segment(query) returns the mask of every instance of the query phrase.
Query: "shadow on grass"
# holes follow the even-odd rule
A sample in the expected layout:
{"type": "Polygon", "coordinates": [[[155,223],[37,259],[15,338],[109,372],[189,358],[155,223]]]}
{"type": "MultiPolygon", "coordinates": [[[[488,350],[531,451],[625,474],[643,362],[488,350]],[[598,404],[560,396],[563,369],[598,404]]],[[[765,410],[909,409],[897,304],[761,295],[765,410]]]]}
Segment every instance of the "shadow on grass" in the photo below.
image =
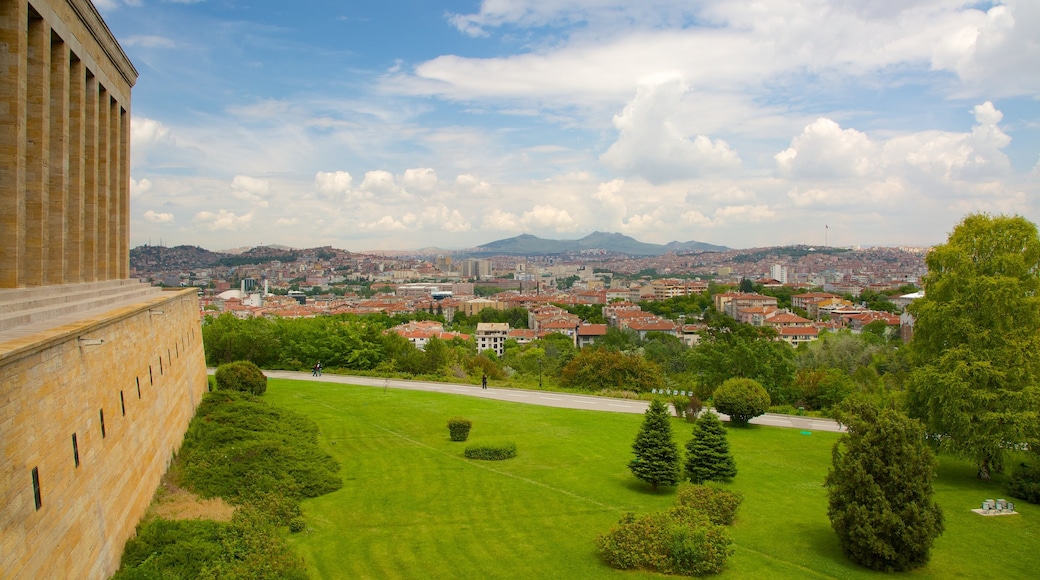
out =
{"type": "Polygon", "coordinates": [[[674,486],[659,486],[655,491],[651,485],[633,477],[623,480],[622,485],[628,490],[642,495],[653,496],[671,496],[675,494],[677,488],[674,486]]]}

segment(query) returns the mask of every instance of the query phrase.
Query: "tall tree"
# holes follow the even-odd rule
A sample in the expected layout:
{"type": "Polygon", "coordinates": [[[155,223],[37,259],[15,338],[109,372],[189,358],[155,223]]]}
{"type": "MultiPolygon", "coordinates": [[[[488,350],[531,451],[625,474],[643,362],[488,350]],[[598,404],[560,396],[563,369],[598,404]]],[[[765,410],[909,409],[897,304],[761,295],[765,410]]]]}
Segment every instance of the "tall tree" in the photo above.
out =
{"type": "Polygon", "coordinates": [[[1006,446],[1040,441],[1040,255],[1040,238],[1035,225],[1021,217],[969,215],[956,227],[946,243],[933,249],[925,259],[930,272],[923,278],[926,296],[912,303],[908,309],[916,319],[910,352],[914,368],[908,382],[908,403],[911,414],[923,420],[932,436],[944,447],[976,461],[979,479],[989,479],[991,473],[1002,471],[1006,446]]]}
{"type": "Polygon", "coordinates": [[[795,372],[794,351],[786,342],[778,340],[776,331],[768,327],[760,327],[739,323],[726,315],[717,313],[709,317],[708,327],[700,332],[700,343],[691,353],[691,365],[699,380],[697,395],[703,399],[711,397],[715,389],[730,378],[751,378],[762,384],[776,403],[790,402],[785,398],[793,381],[795,372]]]}
{"type": "Polygon", "coordinates": [[[654,398],[646,412],[643,423],[633,445],[634,458],[629,464],[629,468],[638,479],[650,484],[655,491],[659,485],[675,486],[680,478],[680,456],[678,447],[673,439],[671,425],[667,406],[662,400],[654,398]]]}
{"type": "Polygon", "coordinates": [[[685,466],[686,477],[693,483],[700,484],[706,481],[716,481],[729,479],[736,476],[737,471],[734,459],[730,452],[725,427],[714,412],[709,410],[702,414],[693,425],[693,437],[686,445],[687,452],[685,466]]]}
{"type": "Polygon", "coordinates": [[[944,531],[944,519],[941,509],[932,499],[936,460],[925,442],[923,426],[894,409],[879,410],[868,405],[859,405],[857,409],[841,415],[849,430],[835,445],[832,453],[833,465],[825,480],[828,491],[828,515],[843,552],[852,560],[871,569],[887,571],[909,570],[927,563],[934,540],[944,531]]]}

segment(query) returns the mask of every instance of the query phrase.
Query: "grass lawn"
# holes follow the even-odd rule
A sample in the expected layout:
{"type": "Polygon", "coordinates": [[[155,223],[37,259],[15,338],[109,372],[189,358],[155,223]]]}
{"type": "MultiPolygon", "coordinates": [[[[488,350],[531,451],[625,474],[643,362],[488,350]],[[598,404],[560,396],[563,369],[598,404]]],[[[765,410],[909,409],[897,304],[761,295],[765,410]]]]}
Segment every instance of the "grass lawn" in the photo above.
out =
{"type": "MultiPolygon", "coordinates": [[[[614,571],[599,561],[592,539],[609,529],[625,511],[646,512],[671,506],[675,490],[667,488],[655,493],[632,476],[626,466],[643,416],[552,408],[433,393],[272,379],[265,399],[307,415],[319,424],[326,449],[343,465],[344,489],[303,503],[309,530],[290,539],[316,578],[661,578],[654,574],[614,571]],[[446,421],[455,415],[473,420],[470,442],[508,440],[517,443],[519,456],[505,462],[482,462],[463,459],[464,443],[450,442],[446,421]]],[[[729,486],[746,494],[732,533],[736,549],[719,578],[862,578],[883,576],[846,562],[826,517],[826,495],[822,483],[830,463],[830,451],[839,434],[764,427],[727,430],[739,473],[729,486]]],[[[1036,578],[1040,565],[1040,506],[1015,502],[1021,515],[985,518],[969,511],[984,499],[1004,497],[1002,484],[977,482],[971,466],[943,456],[935,494],[947,517],[947,531],[937,542],[929,565],[904,576],[919,578],[1036,578]]],[[[690,438],[690,424],[677,419],[672,424],[681,446],[690,438]]]]}

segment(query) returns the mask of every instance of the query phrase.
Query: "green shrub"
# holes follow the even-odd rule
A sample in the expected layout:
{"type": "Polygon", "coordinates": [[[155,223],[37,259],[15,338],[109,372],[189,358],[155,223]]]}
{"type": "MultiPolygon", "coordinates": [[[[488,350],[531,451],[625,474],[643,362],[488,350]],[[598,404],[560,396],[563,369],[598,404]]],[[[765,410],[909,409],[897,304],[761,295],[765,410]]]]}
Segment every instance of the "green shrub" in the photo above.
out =
{"type": "Polygon", "coordinates": [[[265,394],[267,387],[267,378],[259,368],[254,363],[247,361],[237,361],[219,366],[215,373],[215,378],[218,389],[244,392],[259,396],[265,394]]]}
{"type": "Polygon", "coordinates": [[[237,511],[229,523],[204,520],[173,521],[161,519],[150,520],[139,525],[136,536],[127,542],[118,572],[113,576],[113,580],[247,580],[305,580],[307,576],[304,562],[295,556],[276,528],[258,511],[246,508],[237,511]]]}
{"type": "Polygon", "coordinates": [[[703,408],[703,404],[700,398],[695,395],[691,395],[688,399],[685,410],[685,417],[688,422],[695,422],[703,408]]]}
{"type": "Polygon", "coordinates": [[[466,441],[472,425],[471,420],[456,417],[448,420],[448,425],[451,441],[466,441]]]}
{"type": "Polygon", "coordinates": [[[739,492],[730,491],[704,485],[695,485],[687,483],[681,483],[678,489],[675,503],[677,507],[693,509],[704,514],[714,523],[720,525],[731,525],[743,500],[743,495],[739,492]]]}
{"type": "Polygon", "coordinates": [[[502,442],[500,443],[476,443],[468,445],[465,450],[465,457],[470,459],[489,460],[503,460],[512,458],[517,455],[517,448],[515,443],[511,442],[502,442]]]}
{"type": "Polygon", "coordinates": [[[1009,495],[1016,498],[1022,499],[1030,503],[1040,503],[1040,461],[1031,465],[1023,463],[1015,470],[1008,483],[1008,487],[1009,495]]]}
{"type": "Polygon", "coordinates": [[[752,418],[762,415],[768,410],[770,403],[770,398],[768,393],[756,380],[743,378],[732,378],[724,382],[714,393],[713,400],[715,408],[721,413],[729,415],[731,423],[736,426],[746,426],[752,418]]]}
{"type": "Polygon", "coordinates": [[[683,395],[673,395],[669,400],[674,410],[676,417],[685,417],[686,412],[691,398],[683,395]]]}
{"type": "Polygon", "coordinates": [[[185,486],[204,497],[219,497],[238,505],[253,504],[283,525],[296,515],[296,508],[285,506],[282,498],[294,503],[303,498],[315,497],[342,488],[338,463],[318,446],[318,429],[313,421],[289,410],[272,406],[251,395],[229,391],[219,391],[205,395],[188,429],[179,456],[182,465],[185,486]]]}
{"type": "Polygon", "coordinates": [[[295,517],[289,521],[289,531],[292,533],[298,533],[303,532],[306,528],[306,520],[302,517],[295,517]]]}
{"type": "Polygon", "coordinates": [[[700,575],[720,572],[730,552],[732,542],[725,528],[712,523],[706,515],[691,509],[674,509],[638,517],[630,513],[624,515],[617,525],[607,533],[597,538],[595,543],[604,561],[613,568],[651,570],[663,573],[690,575],[700,575]]]}

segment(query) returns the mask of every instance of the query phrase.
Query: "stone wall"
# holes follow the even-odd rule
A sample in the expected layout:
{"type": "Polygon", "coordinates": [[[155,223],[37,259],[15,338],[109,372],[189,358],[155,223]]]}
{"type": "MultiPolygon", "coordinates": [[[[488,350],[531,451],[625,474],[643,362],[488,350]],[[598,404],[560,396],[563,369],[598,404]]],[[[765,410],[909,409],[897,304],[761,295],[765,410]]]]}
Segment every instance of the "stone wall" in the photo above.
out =
{"type": "Polygon", "coordinates": [[[5,343],[0,351],[0,578],[107,578],[117,569],[122,550],[148,505],[208,385],[195,290],[162,293],[134,304],[20,339],[21,344],[5,343]]]}

